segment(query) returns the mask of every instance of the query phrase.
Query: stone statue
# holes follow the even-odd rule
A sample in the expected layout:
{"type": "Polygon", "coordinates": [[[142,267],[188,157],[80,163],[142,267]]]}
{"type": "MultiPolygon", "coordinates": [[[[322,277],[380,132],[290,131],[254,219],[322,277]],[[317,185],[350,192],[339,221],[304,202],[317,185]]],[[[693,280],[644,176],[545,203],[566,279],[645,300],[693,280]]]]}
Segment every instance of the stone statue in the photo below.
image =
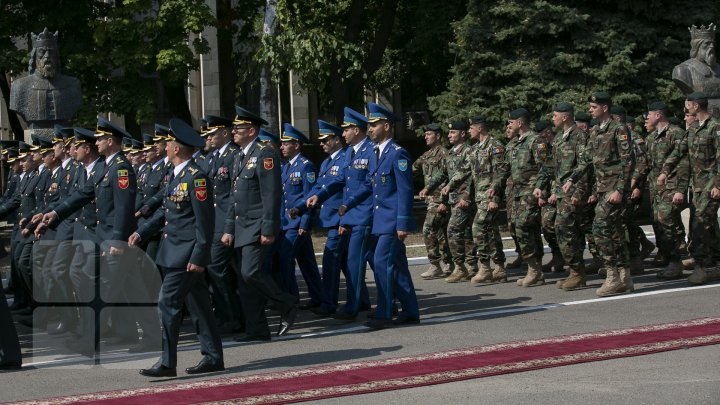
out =
{"type": "Polygon", "coordinates": [[[70,120],[81,106],[82,98],[80,83],[76,78],[62,74],[61,70],[58,45],[58,32],[52,33],[45,28],[40,34],[31,33],[33,47],[31,51],[29,63],[29,75],[13,81],[10,96],[10,109],[20,114],[29,126],[29,132],[47,136],[51,135],[53,126],[57,124],[68,126],[70,120]]]}
{"type": "Polygon", "coordinates": [[[691,47],[690,58],[673,68],[672,77],[674,82],[685,94],[700,91],[705,93],[709,99],[710,112],[717,115],[720,104],[720,66],[717,62],[715,50],[715,39],[716,25],[712,24],[699,27],[693,26],[689,28],[691,39],[690,43],[691,47]]]}

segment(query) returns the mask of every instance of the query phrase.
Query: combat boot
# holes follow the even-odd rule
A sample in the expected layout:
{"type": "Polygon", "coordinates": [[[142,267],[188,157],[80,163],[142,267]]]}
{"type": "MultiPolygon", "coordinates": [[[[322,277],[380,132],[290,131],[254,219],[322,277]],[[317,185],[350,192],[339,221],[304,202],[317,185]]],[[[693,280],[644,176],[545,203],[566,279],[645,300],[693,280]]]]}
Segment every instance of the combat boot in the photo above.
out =
{"type": "Polygon", "coordinates": [[[472,278],[478,274],[479,274],[479,268],[477,263],[472,266],[471,270],[469,270],[468,274],[466,277],[465,281],[471,281],[472,278]]]}
{"type": "Polygon", "coordinates": [[[696,265],[692,273],[688,278],[688,282],[693,285],[699,285],[704,284],[707,280],[707,274],[704,266],[700,265],[696,265]]]}
{"type": "Polygon", "coordinates": [[[602,263],[597,259],[593,258],[591,262],[588,266],[585,267],[585,273],[588,274],[597,274],[602,267],[602,263]]]}
{"type": "Polygon", "coordinates": [[[528,269],[527,274],[522,280],[521,286],[527,287],[535,285],[541,285],[545,284],[544,276],[542,270],[539,260],[535,256],[527,260],[528,265],[528,269]]]}
{"type": "Polygon", "coordinates": [[[608,267],[606,270],[606,278],[601,287],[596,290],[596,295],[603,297],[617,294],[621,293],[625,291],[625,287],[620,278],[618,270],[616,268],[608,267]]]}
{"type": "Polygon", "coordinates": [[[570,273],[569,277],[565,279],[558,282],[558,288],[568,291],[585,287],[586,285],[585,271],[583,267],[578,267],[570,266],[570,273]]]}
{"type": "Polygon", "coordinates": [[[514,261],[510,263],[507,264],[506,268],[510,269],[517,268],[518,268],[524,264],[524,263],[523,259],[521,255],[518,255],[514,261]]]}
{"type": "Polygon", "coordinates": [[[693,257],[682,260],[682,267],[686,270],[693,270],[695,267],[695,261],[693,257]]]}
{"type": "Polygon", "coordinates": [[[455,265],[457,266],[450,276],[445,279],[446,282],[451,283],[455,283],[465,281],[465,277],[467,276],[468,272],[463,263],[459,265],[455,265]]]}
{"type": "Polygon", "coordinates": [[[479,261],[479,269],[477,273],[470,279],[471,283],[488,283],[493,281],[493,274],[490,268],[490,261],[479,261]]]}
{"type": "Polygon", "coordinates": [[[662,280],[672,280],[681,278],[684,276],[682,267],[679,261],[673,260],[668,263],[667,267],[661,271],[657,273],[657,277],[662,280]]]}
{"type": "Polygon", "coordinates": [[[630,258],[630,263],[629,267],[630,269],[630,273],[633,275],[640,275],[644,274],[644,269],[641,257],[640,256],[637,256],[630,258]]]}
{"type": "Polygon", "coordinates": [[[507,272],[506,274],[504,263],[496,263],[492,275],[492,281],[495,282],[502,283],[507,282],[507,272]]]}
{"type": "Polygon", "coordinates": [[[632,273],[626,266],[618,267],[619,277],[624,286],[625,292],[634,292],[634,284],[632,278],[632,273]]]}
{"type": "Polygon", "coordinates": [[[449,263],[447,268],[444,271],[441,277],[445,278],[450,276],[454,271],[455,270],[455,266],[454,262],[450,262],[452,263],[449,263]]]}
{"type": "Polygon", "coordinates": [[[641,243],[640,259],[641,261],[650,256],[650,254],[654,251],[655,247],[655,245],[646,238],[642,238],[641,243]]]}
{"type": "Polygon", "coordinates": [[[443,271],[441,267],[438,263],[434,263],[436,264],[431,264],[430,268],[425,272],[420,275],[422,278],[428,280],[437,278],[442,277],[444,272],[443,271]]]}

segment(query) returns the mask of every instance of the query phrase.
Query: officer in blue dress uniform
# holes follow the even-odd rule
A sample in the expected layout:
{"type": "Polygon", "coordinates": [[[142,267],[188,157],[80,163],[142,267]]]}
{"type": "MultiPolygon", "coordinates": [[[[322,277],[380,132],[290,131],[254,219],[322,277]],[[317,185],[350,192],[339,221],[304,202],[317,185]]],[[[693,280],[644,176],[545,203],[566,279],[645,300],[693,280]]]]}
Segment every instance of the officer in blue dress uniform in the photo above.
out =
{"type": "Polygon", "coordinates": [[[246,323],[246,341],[263,341],[270,340],[270,334],[265,315],[265,306],[268,299],[280,312],[281,321],[278,330],[278,336],[285,335],[294,323],[297,312],[296,297],[281,290],[263,264],[267,258],[268,250],[278,237],[280,230],[280,207],[282,192],[280,178],[280,167],[278,154],[258,141],[260,126],[268,123],[257,115],[237,106],[233,129],[234,141],[241,149],[236,156],[231,175],[233,179],[233,203],[230,207],[225,225],[224,234],[221,240],[226,245],[235,247],[236,269],[238,273],[238,286],[246,323]]]}
{"type": "Polygon", "coordinates": [[[280,146],[282,154],[286,161],[282,169],[283,200],[281,206],[281,222],[282,236],[279,249],[280,271],[283,289],[299,298],[299,292],[295,275],[295,264],[296,260],[307,286],[310,297],[310,301],[299,308],[304,309],[310,309],[319,308],[320,312],[333,313],[334,307],[324,292],[311,238],[311,232],[314,210],[307,210],[302,216],[292,219],[289,211],[307,199],[307,195],[316,183],[317,177],[315,165],[301,154],[302,145],[310,143],[307,137],[291,125],[285,122],[280,146]]]}
{"type": "Polygon", "coordinates": [[[266,145],[266,147],[270,148],[275,151],[279,154],[280,152],[280,145],[281,143],[280,138],[276,135],[271,133],[263,128],[260,128],[260,134],[258,140],[266,145]]]}
{"type": "Polygon", "coordinates": [[[224,370],[224,363],[221,339],[213,317],[208,288],[203,273],[211,261],[210,248],[213,239],[214,221],[213,195],[209,188],[210,180],[192,159],[193,148],[204,146],[204,141],[195,130],[180,119],[171,119],[170,124],[172,141],[167,142],[168,157],[173,165],[171,178],[164,192],[163,208],[156,211],[150,219],[129,238],[129,246],[135,246],[146,235],[151,235],[158,230],[162,230],[162,240],[155,261],[164,274],[158,305],[163,327],[163,351],[160,359],[152,368],[140,370],[140,374],[151,377],[165,377],[176,376],[177,347],[182,319],[182,306],[186,304],[196,329],[203,357],[197,365],[186,369],[187,374],[198,374],[224,370]]]}
{"type": "MultiPolygon", "coordinates": [[[[392,112],[375,103],[368,103],[368,112],[369,132],[375,143],[374,156],[370,161],[370,167],[364,185],[355,192],[355,196],[372,195],[374,211],[372,227],[374,253],[373,258],[376,284],[378,289],[378,301],[375,317],[365,324],[373,330],[385,328],[394,324],[410,324],[419,322],[419,310],[412,280],[408,267],[404,240],[415,227],[415,222],[412,214],[413,194],[410,154],[393,140],[393,123],[399,120],[392,112]],[[395,321],[391,321],[394,298],[399,300],[403,311],[395,321]]],[[[348,212],[353,209],[348,205],[348,212]]]]}
{"type": "MultiPolygon", "coordinates": [[[[36,235],[45,233],[48,226],[56,227],[58,223],[71,215],[88,203],[96,202],[97,224],[95,234],[102,244],[96,254],[100,254],[103,261],[97,280],[100,285],[100,298],[106,303],[115,303],[138,302],[149,303],[153,301],[146,289],[146,277],[157,277],[157,274],[147,274],[140,271],[134,261],[137,256],[126,254],[128,236],[137,228],[134,212],[137,187],[135,174],[130,163],[122,151],[122,138],[130,136],[125,130],[100,117],[94,134],[99,151],[105,158],[105,163],[95,177],[44,216],[43,221],[36,230],[36,235]]],[[[143,351],[156,350],[159,346],[159,323],[156,315],[152,309],[135,308],[131,311],[114,309],[100,311],[101,319],[100,325],[104,325],[112,312],[116,333],[123,335],[122,343],[137,343],[137,329],[135,322],[139,323],[143,331],[143,339],[139,347],[131,347],[131,351],[143,351]]],[[[69,345],[71,349],[86,355],[92,354],[95,342],[92,342],[95,328],[92,317],[86,317],[82,329],[84,341],[78,340],[69,345]]]]}
{"type": "Polygon", "coordinates": [[[316,194],[308,199],[307,204],[311,207],[321,204],[336,195],[341,197],[342,201],[338,211],[343,210],[344,215],[340,216],[338,234],[348,236],[347,260],[348,276],[346,305],[333,316],[337,319],[347,321],[354,320],[360,310],[370,308],[369,295],[365,281],[366,265],[373,267],[370,246],[370,236],[373,214],[372,196],[368,193],[362,196],[355,196],[354,192],[364,184],[367,176],[370,162],[373,156],[373,144],[366,135],[368,118],[346,106],[342,125],[344,138],[348,145],[344,155],[344,160],[340,167],[340,173],[323,184],[316,194]]]}
{"type": "Polygon", "coordinates": [[[214,233],[211,248],[211,262],[207,267],[210,284],[212,288],[212,297],[219,321],[221,334],[240,333],[244,328],[244,322],[241,305],[237,292],[237,279],[231,264],[233,249],[221,243],[224,226],[229,208],[232,203],[232,182],[231,173],[235,157],[239,150],[238,146],[233,143],[232,131],[233,119],[211,115],[206,115],[207,133],[211,146],[215,151],[215,155],[209,163],[207,174],[211,181],[214,198],[214,233]]]}
{"type": "MultiPolygon", "coordinates": [[[[340,272],[344,273],[349,284],[350,279],[347,273],[347,243],[349,238],[348,234],[340,235],[338,231],[340,218],[337,212],[339,207],[342,203],[342,193],[336,193],[325,201],[320,207],[318,219],[319,226],[327,230],[327,237],[323,253],[322,286],[333,307],[325,308],[318,307],[311,309],[316,315],[327,316],[335,313],[338,304],[340,272]]],[[[340,136],[344,130],[323,120],[318,120],[319,135],[318,139],[325,153],[329,155],[322,163],[315,184],[306,196],[310,196],[318,194],[326,184],[337,180],[342,174],[341,168],[344,164],[345,158],[345,153],[340,136]]],[[[289,212],[292,219],[308,211],[306,200],[302,200],[289,212]]]]}

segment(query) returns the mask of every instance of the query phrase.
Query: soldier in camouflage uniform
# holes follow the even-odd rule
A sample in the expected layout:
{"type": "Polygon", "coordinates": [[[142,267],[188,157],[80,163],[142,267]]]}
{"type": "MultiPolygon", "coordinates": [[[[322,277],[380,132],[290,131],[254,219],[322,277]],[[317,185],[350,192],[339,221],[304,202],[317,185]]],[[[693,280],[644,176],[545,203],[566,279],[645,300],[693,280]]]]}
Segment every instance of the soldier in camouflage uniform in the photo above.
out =
{"type": "Polygon", "coordinates": [[[469,182],[474,190],[474,199],[477,208],[472,229],[478,256],[479,272],[470,280],[474,283],[503,282],[507,279],[504,265],[505,258],[502,246],[502,242],[496,217],[500,201],[500,195],[487,196],[488,189],[501,189],[501,180],[500,175],[504,170],[506,164],[503,144],[489,135],[484,117],[474,117],[469,128],[471,138],[477,142],[471,147],[463,166],[450,180],[448,184],[448,190],[456,189],[458,183],[469,182]],[[491,258],[495,264],[495,269],[491,271],[490,264],[491,258]]]}
{"type": "MultiPolygon", "coordinates": [[[[544,139],[531,130],[529,126],[529,120],[530,114],[528,110],[521,108],[511,112],[509,116],[508,127],[514,135],[520,135],[509,142],[509,151],[506,155],[507,164],[500,176],[501,181],[495,183],[500,185],[508,178],[512,178],[512,188],[509,200],[512,199],[512,210],[508,215],[510,219],[514,223],[517,240],[524,260],[527,264],[527,275],[516,282],[523,287],[545,283],[541,267],[541,261],[543,253],[543,245],[540,230],[540,207],[534,191],[538,186],[538,174],[547,157],[547,145],[544,139]]],[[[489,193],[492,198],[499,190],[493,189],[489,193]]]]}
{"type": "Polygon", "coordinates": [[[633,179],[640,183],[646,182],[641,176],[649,176],[648,184],[652,200],[653,218],[653,225],[659,250],[668,262],[667,268],[657,274],[660,279],[674,279],[682,277],[682,270],[679,250],[680,244],[684,239],[684,227],[682,223],[680,213],[689,181],[689,161],[684,157],[668,176],[668,180],[664,187],[658,187],[655,182],[667,158],[682,141],[685,136],[685,131],[679,127],[669,123],[667,116],[667,106],[662,102],[654,102],[648,105],[648,110],[645,121],[645,126],[649,134],[647,138],[648,160],[647,169],[634,174],[633,179]]]}
{"type": "Polygon", "coordinates": [[[573,112],[574,108],[572,104],[563,102],[555,106],[552,118],[553,125],[563,132],[554,138],[552,160],[543,166],[539,178],[543,193],[549,192],[548,205],[556,206],[556,214],[552,226],[556,235],[559,248],[565,263],[569,264],[570,272],[569,277],[556,283],[558,287],[568,291],[586,286],[584,261],[583,257],[584,243],[581,222],[584,204],[587,199],[587,176],[578,179],[567,193],[563,191],[562,186],[573,173],[586,150],[587,138],[587,133],[576,126],[573,120],[573,112]]]}
{"type": "Polygon", "coordinates": [[[697,126],[692,127],[679,145],[674,150],[666,161],[656,182],[659,188],[665,186],[671,173],[680,163],[685,156],[689,157],[690,172],[693,190],[692,200],[695,210],[691,223],[691,232],[692,238],[689,248],[690,253],[694,259],[695,265],[693,272],[688,280],[692,285],[704,284],[708,278],[706,268],[713,265],[715,248],[718,244],[717,223],[718,200],[720,199],[720,162],[718,156],[720,152],[720,124],[708,112],[708,98],[704,93],[696,92],[687,96],[686,105],[689,112],[696,115],[698,121],[697,126]]]}
{"type": "MultiPolygon", "coordinates": [[[[512,207],[513,202],[512,193],[512,178],[508,177],[505,182],[504,187],[504,193],[501,197],[505,200],[507,226],[514,244],[516,256],[512,262],[506,264],[506,268],[509,269],[519,268],[524,265],[518,242],[514,224],[510,217],[510,213],[513,212],[512,207]]],[[[517,133],[507,127],[505,131],[505,135],[508,141],[505,146],[505,156],[506,162],[515,145],[514,139],[518,137],[517,133]]]]}
{"type": "Polygon", "coordinates": [[[436,124],[430,124],[425,127],[424,135],[426,143],[429,149],[413,163],[413,174],[419,173],[423,175],[425,185],[438,185],[433,189],[423,188],[419,193],[419,198],[424,198],[427,205],[427,211],[423,227],[423,236],[431,268],[420,275],[425,279],[437,278],[443,276],[444,272],[441,266],[441,260],[454,268],[447,238],[447,229],[449,214],[443,203],[443,197],[440,191],[445,186],[445,182],[440,180],[445,178],[445,162],[448,152],[441,142],[442,134],[440,126],[436,124]],[[438,213],[438,206],[443,205],[444,211],[438,213]]]}
{"type": "Polygon", "coordinates": [[[589,202],[597,201],[593,226],[593,233],[606,274],[606,280],[596,292],[597,296],[604,296],[633,291],[634,289],[628,266],[628,256],[624,228],[622,220],[623,198],[629,191],[634,155],[632,151],[632,141],[625,125],[612,120],[610,115],[611,97],[607,92],[595,92],[589,98],[590,106],[589,111],[598,124],[591,129],[585,153],[577,168],[563,186],[563,191],[567,193],[582,177],[592,167],[595,173],[594,192],[589,202]]]}
{"type": "MultiPolygon", "coordinates": [[[[590,203],[587,202],[592,192],[591,184],[594,184],[594,173],[591,166],[587,172],[587,176],[586,181],[589,186],[587,188],[587,193],[583,200],[584,201],[581,218],[581,228],[589,250],[593,258],[590,264],[585,266],[585,270],[586,274],[596,274],[603,265],[600,259],[600,254],[595,243],[592,233],[592,225],[594,217],[594,213],[596,202],[590,203]]],[[[575,123],[578,128],[587,134],[591,127],[592,116],[585,112],[578,112],[575,116],[575,123]]]]}
{"type": "MultiPolygon", "coordinates": [[[[547,202],[551,194],[548,186],[547,190],[542,189],[538,197],[541,208],[541,230],[543,236],[551,250],[551,260],[546,264],[542,265],[542,272],[562,272],[565,264],[563,260],[554,226],[557,212],[555,204],[547,202]]],[[[553,158],[554,151],[553,146],[554,135],[551,123],[545,120],[541,120],[535,123],[534,131],[544,138],[547,145],[547,160],[543,166],[556,164],[553,158]]],[[[549,168],[548,173],[553,173],[555,169],[549,168]]]]}
{"type": "MultiPolygon", "coordinates": [[[[455,188],[451,189],[447,187],[442,190],[447,197],[447,203],[452,208],[447,231],[448,240],[455,268],[446,281],[452,283],[463,281],[467,281],[470,274],[466,265],[472,263],[474,254],[474,244],[472,240],[472,234],[467,232],[468,227],[471,227],[475,212],[472,185],[467,181],[454,184],[455,188]]],[[[446,161],[446,171],[447,179],[453,178],[462,167],[470,148],[466,138],[467,124],[464,120],[450,123],[448,138],[452,146],[448,153],[446,161]]]]}

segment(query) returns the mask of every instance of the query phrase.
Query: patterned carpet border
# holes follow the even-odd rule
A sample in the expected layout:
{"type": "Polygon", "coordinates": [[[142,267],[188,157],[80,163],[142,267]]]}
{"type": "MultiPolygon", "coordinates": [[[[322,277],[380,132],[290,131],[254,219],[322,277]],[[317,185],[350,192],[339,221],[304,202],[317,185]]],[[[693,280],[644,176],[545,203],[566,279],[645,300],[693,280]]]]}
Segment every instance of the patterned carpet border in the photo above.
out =
{"type": "Polygon", "coordinates": [[[158,403],[165,402],[177,405],[185,403],[203,403],[276,404],[392,390],[437,384],[495,375],[594,361],[649,354],[683,348],[720,344],[720,316],[621,329],[557,336],[553,337],[503,343],[410,356],[368,361],[343,363],[299,369],[175,384],[85,394],[19,402],[16,404],[64,404],[100,402],[124,404],[153,402],[158,403]],[[714,332],[691,337],[683,337],[636,345],[562,355],[476,367],[461,367],[451,370],[379,380],[362,381],[358,383],[309,388],[288,392],[246,396],[233,395],[233,388],[241,385],[266,384],[280,385],[279,380],[299,380],[320,375],[333,375],[376,368],[401,366],[410,363],[431,363],[453,358],[464,358],[497,352],[510,353],[514,350],[539,346],[569,344],[592,339],[610,339],[639,334],[656,334],[660,332],[696,328],[716,325],[714,332]],[[200,399],[198,393],[208,390],[216,391],[227,389],[228,396],[216,401],[210,398],[200,399]],[[158,394],[176,393],[159,400],[158,394]]]}

